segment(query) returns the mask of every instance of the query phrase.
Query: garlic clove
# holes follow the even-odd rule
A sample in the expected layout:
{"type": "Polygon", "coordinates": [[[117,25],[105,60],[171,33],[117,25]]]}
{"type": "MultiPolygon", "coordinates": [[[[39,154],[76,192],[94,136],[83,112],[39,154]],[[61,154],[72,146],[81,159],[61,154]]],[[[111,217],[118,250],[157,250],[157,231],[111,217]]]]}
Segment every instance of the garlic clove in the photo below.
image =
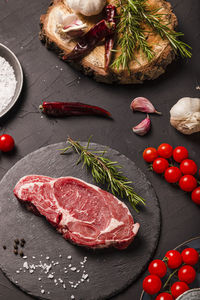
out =
{"type": "Polygon", "coordinates": [[[84,29],[88,26],[85,24],[79,19],[78,18],[76,14],[69,14],[67,15],[60,15],[59,18],[59,22],[57,25],[57,32],[64,38],[72,38],[79,37],[84,34],[84,29]]]}
{"type": "Polygon", "coordinates": [[[140,123],[136,126],[132,128],[133,132],[138,135],[143,136],[149,132],[151,126],[151,122],[148,114],[147,117],[140,123]]]}
{"type": "Polygon", "coordinates": [[[131,103],[130,107],[133,112],[136,111],[144,112],[149,113],[155,113],[161,115],[162,113],[157,111],[153,105],[147,98],[143,97],[138,97],[134,99],[131,103]]]}

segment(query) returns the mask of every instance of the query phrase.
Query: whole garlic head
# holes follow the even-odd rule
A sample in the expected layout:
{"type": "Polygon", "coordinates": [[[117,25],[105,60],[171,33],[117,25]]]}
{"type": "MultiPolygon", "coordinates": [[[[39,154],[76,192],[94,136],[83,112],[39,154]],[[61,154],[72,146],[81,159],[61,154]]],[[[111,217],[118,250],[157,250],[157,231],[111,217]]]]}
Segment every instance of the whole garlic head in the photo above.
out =
{"type": "Polygon", "coordinates": [[[84,14],[82,15],[89,16],[96,15],[100,13],[103,9],[106,3],[106,0],[65,0],[67,4],[74,12],[84,14]]]}
{"type": "Polygon", "coordinates": [[[170,113],[170,117],[171,115],[170,121],[171,125],[184,134],[190,135],[191,134],[200,131],[200,100],[199,98],[195,98],[183,97],[185,98],[182,98],[171,108],[170,113]]]}

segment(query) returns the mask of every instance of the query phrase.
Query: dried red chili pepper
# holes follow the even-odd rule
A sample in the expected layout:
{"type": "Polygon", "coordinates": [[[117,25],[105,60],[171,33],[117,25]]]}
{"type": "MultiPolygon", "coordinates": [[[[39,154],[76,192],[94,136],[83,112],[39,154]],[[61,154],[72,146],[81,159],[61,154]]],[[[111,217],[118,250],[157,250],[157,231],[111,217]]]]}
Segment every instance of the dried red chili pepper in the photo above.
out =
{"type": "Polygon", "coordinates": [[[104,20],[101,20],[101,21],[92,27],[85,35],[81,37],[79,41],[72,51],[68,54],[63,56],[62,59],[65,60],[78,60],[89,54],[95,47],[98,43],[106,37],[109,36],[115,32],[116,27],[114,22],[108,22],[104,20]]]}
{"type": "Polygon", "coordinates": [[[43,102],[43,104],[39,106],[40,110],[45,114],[49,116],[61,117],[68,116],[93,115],[98,115],[107,117],[111,117],[111,114],[107,111],[97,106],[90,105],[78,102],[43,102]]]}
{"type": "MultiPolygon", "coordinates": [[[[105,71],[107,71],[111,60],[112,51],[114,43],[114,33],[112,33],[112,34],[106,37],[105,42],[105,71]]],[[[106,21],[109,22],[113,22],[115,25],[115,29],[116,27],[116,8],[115,6],[110,4],[111,5],[107,5],[105,9],[106,13],[106,21]]]]}

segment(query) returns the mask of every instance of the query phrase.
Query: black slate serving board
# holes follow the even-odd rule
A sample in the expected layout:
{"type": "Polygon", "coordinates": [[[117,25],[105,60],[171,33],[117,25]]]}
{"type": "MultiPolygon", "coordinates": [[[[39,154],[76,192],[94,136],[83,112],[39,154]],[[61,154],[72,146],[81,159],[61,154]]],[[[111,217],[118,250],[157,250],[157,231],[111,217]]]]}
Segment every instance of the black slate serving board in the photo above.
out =
{"type": "MultiPolygon", "coordinates": [[[[124,174],[128,176],[134,183],[135,191],[146,199],[147,205],[141,208],[139,215],[133,210],[127,200],[123,200],[129,207],[135,221],[140,223],[141,227],[137,236],[131,245],[125,250],[121,251],[114,249],[92,250],[70,244],[43,218],[34,215],[23,208],[13,194],[13,189],[18,180],[23,176],[30,174],[39,174],[53,177],[70,176],[77,177],[91,183],[94,183],[90,173],[84,168],[76,164],[78,157],[73,151],[65,155],[61,155],[59,150],[67,146],[64,142],[47,146],[27,155],[9,170],[0,183],[0,224],[1,228],[0,237],[1,244],[7,246],[6,250],[0,247],[0,265],[3,271],[10,280],[25,292],[38,298],[55,300],[64,299],[93,300],[110,298],[124,289],[138,278],[147,265],[153,254],[158,242],[160,230],[160,208],[155,192],[143,173],[137,168],[135,164],[126,157],[113,149],[107,149],[107,156],[113,160],[118,161],[123,167],[124,174]],[[25,259],[13,253],[13,245],[16,238],[23,238],[27,241],[23,249],[25,259]]],[[[106,146],[91,144],[94,149],[103,150],[106,146]]]]}

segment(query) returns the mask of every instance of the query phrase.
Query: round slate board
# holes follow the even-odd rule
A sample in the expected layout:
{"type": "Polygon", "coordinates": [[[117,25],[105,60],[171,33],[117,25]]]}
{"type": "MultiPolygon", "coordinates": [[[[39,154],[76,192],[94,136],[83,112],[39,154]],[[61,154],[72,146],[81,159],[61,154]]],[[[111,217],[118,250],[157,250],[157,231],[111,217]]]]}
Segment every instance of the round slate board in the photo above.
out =
{"type": "MultiPolygon", "coordinates": [[[[90,183],[94,183],[91,174],[80,165],[76,164],[78,157],[73,151],[65,155],[60,155],[59,149],[66,147],[66,143],[59,143],[42,148],[28,155],[9,170],[0,183],[0,224],[1,228],[0,237],[1,244],[6,245],[7,249],[0,248],[0,265],[3,271],[10,280],[24,291],[31,295],[44,299],[58,300],[63,299],[89,300],[106,299],[122,291],[136,279],[146,267],[154,252],[158,242],[160,230],[160,208],[155,192],[143,173],[127,157],[112,149],[108,149],[106,156],[120,163],[123,167],[124,174],[134,182],[135,191],[145,198],[147,203],[146,207],[141,207],[139,215],[134,211],[126,200],[123,200],[128,206],[136,222],[140,223],[141,227],[138,234],[131,245],[125,250],[120,251],[116,249],[105,249],[93,250],[73,245],[65,240],[44,218],[36,216],[22,207],[13,194],[13,189],[18,180],[23,176],[30,174],[39,174],[53,177],[72,176],[82,179],[90,183]],[[24,238],[26,243],[23,249],[25,259],[12,253],[15,238],[24,238]]],[[[105,146],[94,144],[90,144],[93,149],[104,150],[105,146]]]]}

